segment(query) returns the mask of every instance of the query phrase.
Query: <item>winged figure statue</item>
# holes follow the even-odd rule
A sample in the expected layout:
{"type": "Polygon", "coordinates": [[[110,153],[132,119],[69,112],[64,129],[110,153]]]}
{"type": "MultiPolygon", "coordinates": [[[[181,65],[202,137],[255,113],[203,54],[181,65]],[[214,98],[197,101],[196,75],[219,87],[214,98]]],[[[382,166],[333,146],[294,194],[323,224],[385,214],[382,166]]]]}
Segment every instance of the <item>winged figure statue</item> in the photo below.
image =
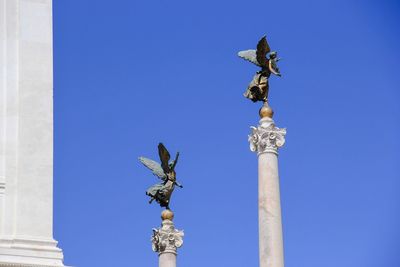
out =
{"type": "Polygon", "coordinates": [[[254,102],[261,101],[266,102],[268,98],[269,86],[268,81],[271,73],[278,76],[281,76],[277,63],[280,60],[277,56],[277,52],[271,50],[265,35],[258,42],[256,50],[251,50],[239,51],[238,56],[262,68],[256,73],[249,85],[244,95],[244,96],[248,98],[254,102]]]}
{"type": "Polygon", "coordinates": [[[179,151],[176,155],[174,160],[170,161],[170,155],[168,151],[162,143],[159,143],[158,147],[158,151],[161,163],[161,164],[153,160],[143,157],[139,157],[140,162],[144,164],[148,168],[152,171],[153,175],[157,176],[162,182],[154,185],[149,188],[146,193],[150,198],[149,204],[155,200],[162,207],[169,209],[170,201],[171,196],[174,190],[175,186],[182,188],[183,186],[176,181],[176,175],[175,168],[178,161],[179,155],[179,151]]]}

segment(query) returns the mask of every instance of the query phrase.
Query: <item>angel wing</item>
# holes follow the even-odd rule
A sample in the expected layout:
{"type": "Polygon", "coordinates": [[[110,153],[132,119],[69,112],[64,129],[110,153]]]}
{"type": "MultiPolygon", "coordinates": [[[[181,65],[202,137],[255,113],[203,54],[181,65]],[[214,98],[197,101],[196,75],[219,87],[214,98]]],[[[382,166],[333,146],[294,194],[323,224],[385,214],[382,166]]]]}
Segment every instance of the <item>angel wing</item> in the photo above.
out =
{"type": "Polygon", "coordinates": [[[161,166],[163,170],[165,173],[169,173],[170,171],[169,165],[170,155],[168,151],[162,143],[159,143],[158,147],[159,155],[161,162],[161,166]]]}
{"type": "Polygon", "coordinates": [[[166,179],[166,175],[163,170],[160,164],[156,162],[153,160],[143,157],[139,157],[139,159],[143,165],[150,169],[153,173],[153,174],[157,176],[161,179],[163,180],[166,179]]]}
{"type": "Polygon", "coordinates": [[[257,45],[256,58],[258,63],[262,66],[267,67],[267,60],[266,56],[271,50],[265,36],[263,36],[260,40],[257,45]]]}
{"type": "Polygon", "coordinates": [[[257,60],[257,57],[256,50],[253,50],[252,49],[248,50],[240,51],[238,54],[238,56],[258,66],[260,66],[260,65],[257,60]]]}

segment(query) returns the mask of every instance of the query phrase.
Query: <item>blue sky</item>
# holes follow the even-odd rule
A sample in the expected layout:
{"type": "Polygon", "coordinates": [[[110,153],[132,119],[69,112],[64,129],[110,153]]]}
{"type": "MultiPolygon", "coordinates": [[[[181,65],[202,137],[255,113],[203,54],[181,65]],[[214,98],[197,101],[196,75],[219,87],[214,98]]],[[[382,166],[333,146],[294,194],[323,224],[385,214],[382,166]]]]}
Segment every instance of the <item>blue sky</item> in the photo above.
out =
{"type": "Polygon", "coordinates": [[[184,246],[179,251],[178,266],[222,266],[239,267],[258,266],[257,199],[257,156],[249,151],[247,140],[251,125],[257,125],[259,104],[254,104],[241,96],[257,68],[235,56],[239,50],[254,48],[259,38],[266,33],[272,48],[280,53],[282,78],[272,77],[270,97],[277,126],[287,128],[287,141],[279,157],[286,266],[329,267],[400,267],[400,180],[400,96],[399,53],[400,37],[400,4],[396,1],[315,0],[305,1],[209,1],[158,0],[148,1],[123,0],[107,1],[56,1],[54,6],[55,189],[54,234],[65,254],[65,263],[74,266],[157,266],[157,255],[151,251],[150,238],[152,228],[159,225],[161,208],[148,204],[144,191],[157,181],[137,160],[138,155],[157,158],[156,144],[161,140],[172,153],[182,152],[176,172],[185,189],[177,189],[172,200],[176,226],[185,230],[184,246]]]}

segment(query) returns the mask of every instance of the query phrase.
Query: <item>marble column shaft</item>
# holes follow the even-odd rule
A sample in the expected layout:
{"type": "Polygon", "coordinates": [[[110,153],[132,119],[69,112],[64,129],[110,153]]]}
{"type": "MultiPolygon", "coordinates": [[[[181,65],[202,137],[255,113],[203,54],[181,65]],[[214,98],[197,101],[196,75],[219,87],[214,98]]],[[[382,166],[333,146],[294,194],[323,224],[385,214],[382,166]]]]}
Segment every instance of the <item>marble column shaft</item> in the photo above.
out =
{"type": "Polygon", "coordinates": [[[159,256],[159,267],[176,267],[176,259],[177,255],[174,253],[168,252],[164,252],[166,253],[161,253],[159,256]]]}
{"type": "Polygon", "coordinates": [[[259,253],[260,267],[284,267],[283,242],[280,197],[278,165],[278,148],[282,146],[285,141],[284,137],[287,130],[277,128],[271,118],[266,117],[260,120],[260,125],[256,128],[252,126],[252,133],[249,137],[251,151],[258,152],[259,192],[259,253]]]}

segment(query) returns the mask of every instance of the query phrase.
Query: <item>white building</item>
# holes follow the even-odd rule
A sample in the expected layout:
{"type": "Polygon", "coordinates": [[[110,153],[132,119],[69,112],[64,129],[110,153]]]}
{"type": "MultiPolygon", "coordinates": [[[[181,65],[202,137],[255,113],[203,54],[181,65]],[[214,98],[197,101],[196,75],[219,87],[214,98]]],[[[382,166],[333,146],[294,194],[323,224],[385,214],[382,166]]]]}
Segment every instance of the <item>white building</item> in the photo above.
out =
{"type": "Polygon", "coordinates": [[[0,106],[0,266],[37,266],[44,267],[63,266],[63,251],[57,247],[57,243],[53,238],[53,93],[52,38],[52,0],[0,0],[0,106]]]}

